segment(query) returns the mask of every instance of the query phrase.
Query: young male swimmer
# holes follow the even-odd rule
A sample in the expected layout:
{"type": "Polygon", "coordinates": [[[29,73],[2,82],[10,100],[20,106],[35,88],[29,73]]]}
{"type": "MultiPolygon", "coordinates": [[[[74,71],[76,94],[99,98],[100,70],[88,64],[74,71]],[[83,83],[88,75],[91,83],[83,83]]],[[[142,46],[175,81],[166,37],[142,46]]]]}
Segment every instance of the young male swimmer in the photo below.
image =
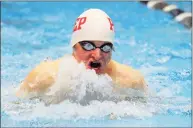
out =
{"type": "MultiPolygon", "coordinates": [[[[76,20],[72,35],[71,41],[71,45],[73,49],[72,57],[79,63],[83,62],[87,69],[91,69],[95,70],[96,74],[100,75],[101,74],[108,74],[112,78],[114,85],[118,86],[122,88],[131,88],[146,91],[147,85],[142,74],[138,71],[128,66],[119,63],[111,59],[112,55],[114,39],[115,32],[114,29],[114,25],[112,21],[108,15],[104,11],[97,9],[89,9],[81,14],[76,20]]],[[[62,58],[59,59],[40,63],[36,68],[31,71],[22,83],[16,93],[17,97],[27,97],[31,92],[40,93],[45,93],[48,88],[52,86],[56,82],[57,74],[59,71],[59,66],[62,60],[62,58]]]]}

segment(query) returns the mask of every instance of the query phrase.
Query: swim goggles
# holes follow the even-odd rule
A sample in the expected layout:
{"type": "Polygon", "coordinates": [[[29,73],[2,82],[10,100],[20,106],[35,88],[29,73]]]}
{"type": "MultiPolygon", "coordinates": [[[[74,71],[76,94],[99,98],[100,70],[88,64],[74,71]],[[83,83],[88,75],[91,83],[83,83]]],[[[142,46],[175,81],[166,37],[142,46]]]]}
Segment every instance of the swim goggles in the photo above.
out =
{"type": "Polygon", "coordinates": [[[84,50],[87,51],[95,50],[96,48],[100,48],[101,51],[107,53],[113,51],[111,50],[115,50],[113,48],[113,44],[108,42],[109,43],[106,43],[102,45],[99,47],[98,47],[91,41],[83,41],[79,42],[79,43],[84,50]]]}

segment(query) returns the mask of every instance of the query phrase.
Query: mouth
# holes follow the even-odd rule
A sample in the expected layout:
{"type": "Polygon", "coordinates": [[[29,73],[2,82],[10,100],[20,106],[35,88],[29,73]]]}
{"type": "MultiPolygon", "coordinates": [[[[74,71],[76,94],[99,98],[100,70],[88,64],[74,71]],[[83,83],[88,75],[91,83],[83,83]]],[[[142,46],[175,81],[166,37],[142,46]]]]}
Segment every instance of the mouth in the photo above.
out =
{"type": "Polygon", "coordinates": [[[90,62],[89,66],[92,68],[97,69],[99,69],[101,67],[101,63],[99,62],[90,62]]]}

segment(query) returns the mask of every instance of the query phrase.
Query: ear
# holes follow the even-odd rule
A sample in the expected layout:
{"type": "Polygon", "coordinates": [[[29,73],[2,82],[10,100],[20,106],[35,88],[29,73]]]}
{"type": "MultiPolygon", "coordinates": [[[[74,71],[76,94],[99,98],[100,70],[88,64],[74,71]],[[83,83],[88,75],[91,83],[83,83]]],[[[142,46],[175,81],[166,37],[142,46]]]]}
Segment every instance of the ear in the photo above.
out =
{"type": "Polygon", "coordinates": [[[73,47],[73,53],[75,51],[77,46],[76,47],[76,43],[73,47]]]}
{"type": "Polygon", "coordinates": [[[73,51],[72,50],[73,54],[74,55],[75,55],[77,50],[77,44],[76,44],[72,47],[73,51]]]}

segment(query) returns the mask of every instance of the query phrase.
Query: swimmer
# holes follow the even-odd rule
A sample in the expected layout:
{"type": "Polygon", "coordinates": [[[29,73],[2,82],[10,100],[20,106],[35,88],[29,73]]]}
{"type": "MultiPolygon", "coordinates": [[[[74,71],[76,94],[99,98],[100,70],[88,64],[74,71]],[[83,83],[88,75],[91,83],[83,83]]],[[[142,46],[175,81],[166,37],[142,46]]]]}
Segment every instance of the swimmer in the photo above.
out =
{"type": "MultiPolygon", "coordinates": [[[[115,34],[114,25],[110,17],[103,11],[99,9],[89,9],[81,14],[76,20],[73,30],[71,41],[71,45],[73,50],[72,57],[79,63],[83,62],[87,69],[93,69],[98,75],[102,74],[106,74],[110,76],[113,82],[117,87],[124,88],[131,88],[144,91],[145,93],[147,90],[147,85],[142,74],[138,71],[127,65],[121,64],[116,61],[112,59],[112,53],[114,49],[113,42],[114,44],[114,38],[115,34]]],[[[54,60],[44,61],[35,67],[27,76],[21,84],[18,89],[16,93],[17,96],[23,98],[27,97],[31,92],[40,93],[45,93],[47,89],[51,87],[55,83],[59,69],[59,65],[63,58],[58,58],[60,59],[54,60]]]]}

